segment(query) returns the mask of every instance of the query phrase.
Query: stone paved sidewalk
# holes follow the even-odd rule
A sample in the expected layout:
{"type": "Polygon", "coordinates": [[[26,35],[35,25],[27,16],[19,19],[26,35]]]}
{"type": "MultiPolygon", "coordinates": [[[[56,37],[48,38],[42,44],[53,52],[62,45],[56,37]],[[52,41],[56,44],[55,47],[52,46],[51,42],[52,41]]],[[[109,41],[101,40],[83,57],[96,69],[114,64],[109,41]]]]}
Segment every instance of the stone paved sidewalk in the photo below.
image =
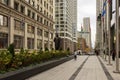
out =
{"type": "Polygon", "coordinates": [[[100,63],[97,57],[96,56],[93,56],[89,57],[89,58],[82,69],[78,75],[75,80],[108,80],[106,76],[100,63]]]}
{"type": "MultiPolygon", "coordinates": [[[[100,62],[98,58],[96,57],[98,56],[78,56],[77,60],[74,60],[74,59],[64,63],[51,69],[46,71],[34,76],[27,79],[25,80],[109,80],[104,71],[103,67],[102,67],[100,62]]],[[[101,57],[100,60],[102,61],[101,57]]],[[[118,80],[120,80],[119,78],[118,80]]]]}
{"type": "Polygon", "coordinates": [[[72,75],[82,63],[88,56],[78,56],[77,60],[75,60],[73,59],[60,65],[53,68],[49,70],[39,74],[28,79],[25,80],[69,80],[69,79],[72,75]]]}
{"type": "MultiPolygon", "coordinates": [[[[111,58],[111,63],[113,65],[108,65],[108,56],[107,56],[106,60],[107,58],[107,61],[106,61],[102,58],[100,56],[101,61],[102,61],[110,74],[113,78],[115,80],[120,80],[120,73],[114,73],[115,69],[115,62],[114,60],[113,62],[111,58]]],[[[120,60],[119,59],[119,61],[120,61],[120,60]]],[[[119,67],[119,69],[120,69],[120,68],[119,67]]]]}

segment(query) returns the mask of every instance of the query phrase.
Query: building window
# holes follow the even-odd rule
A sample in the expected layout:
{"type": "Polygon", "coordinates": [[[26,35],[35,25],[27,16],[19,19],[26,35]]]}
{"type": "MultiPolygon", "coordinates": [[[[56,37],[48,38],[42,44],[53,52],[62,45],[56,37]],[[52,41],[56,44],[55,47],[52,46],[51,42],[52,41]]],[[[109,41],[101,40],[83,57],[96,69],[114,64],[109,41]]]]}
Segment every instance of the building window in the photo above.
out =
{"type": "Polygon", "coordinates": [[[27,32],[30,33],[34,34],[34,27],[30,25],[29,26],[28,24],[27,29],[28,27],[27,32]]]}
{"type": "Polygon", "coordinates": [[[21,11],[19,12],[24,13],[25,11],[25,7],[21,5],[21,11]]]}
{"type": "Polygon", "coordinates": [[[46,23],[47,26],[50,26],[47,24],[49,24],[48,20],[46,23]]]}
{"type": "Polygon", "coordinates": [[[54,0],[57,2],[59,2],[59,0],[54,0]]]}
{"type": "Polygon", "coordinates": [[[33,11],[32,13],[32,17],[34,20],[35,17],[35,13],[33,11]]]}
{"type": "Polygon", "coordinates": [[[40,9],[40,12],[42,12],[42,6],[40,9]]]}
{"type": "Polygon", "coordinates": [[[44,20],[44,24],[46,25],[46,20],[44,20]]]}
{"type": "Polygon", "coordinates": [[[14,9],[18,11],[19,7],[19,3],[18,2],[14,2],[14,9]]]}
{"type": "Polygon", "coordinates": [[[63,18],[60,18],[60,20],[63,20],[63,18]]]}
{"type": "Polygon", "coordinates": [[[44,7],[46,7],[46,1],[44,1],[44,7]]]}
{"type": "Polygon", "coordinates": [[[63,9],[63,7],[60,7],[60,9],[63,9]]]}
{"type": "Polygon", "coordinates": [[[41,49],[42,47],[42,40],[38,39],[37,42],[37,49],[41,49]]]}
{"type": "Polygon", "coordinates": [[[29,3],[30,3],[30,0],[24,0],[29,3]]]}
{"type": "Polygon", "coordinates": [[[60,14],[61,18],[63,15],[64,14],[60,14]]]}
{"type": "Polygon", "coordinates": [[[28,10],[28,17],[31,17],[31,12],[32,11],[28,10]]]}
{"type": "Polygon", "coordinates": [[[35,2],[32,0],[32,4],[31,4],[34,8],[35,6],[35,2]]]}
{"type": "Polygon", "coordinates": [[[63,6],[65,4],[61,3],[60,2],[60,6],[63,6]]]}
{"type": "Polygon", "coordinates": [[[48,38],[48,32],[46,30],[44,33],[44,36],[48,38]]]}
{"type": "Polygon", "coordinates": [[[42,29],[37,29],[37,34],[38,36],[42,36],[42,29]]]}
{"type": "Polygon", "coordinates": [[[0,26],[3,26],[7,27],[8,25],[8,17],[6,16],[0,15],[0,26]]]}
{"type": "Polygon", "coordinates": [[[27,38],[27,45],[28,49],[34,49],[34,39],[30,38],[27,38]]]}
{"type": "Polygon", "coordinates": [[[40,18],[37,14],[37,21],[39,21],[39,17],[40,18]]]}
{"type": "Polygon", "coordinates": [[[63,27],[62,29],[61,27],[60,31],[64,31],[63,27]]]}
{"type": "Polygon", "coordinates": [[[43,22],[43,18],[41,16],[40,20],[41,24],[43,22]]]}
{"type": "Polygon", "coordinates": [[[14,38],[14,43],[15,49],[18,49],[23,48],[23,38],[24,37],[20,36],[15,35],[14,38]]]}
{"type": "Polygon", "coordinates": [[[41,0],[41,4],[42,4],[42,0],[41,0]]]}
{"type": "Polygon", "coordinates": [[[45,49],[48,48],[48,41],[44,41],[44,47],[45,49]]]}
{"type": "Polygon", "coordinates": [[[60,25],[60,27],[64,27],[64,25],[60,25]]]}
{"type": "Polygon", "coordinates": [[[50,42],[50,49],[54,48],[53,47],[53,42],[50,42]]]}
{"type": "Polygon", "coordinates": [[[55,17],[59,17],[59,14],[56,14],[55,17]]]}
{"type": "Polygon", "coordinates": [[[8,46],[8,34],[2,33],[0,33],[0,48],[7,48],[8,46]]]}
{"type": "Polygon", "coordinates": [[[4,0],[4,4],[6,5],[9,5],[9,0],[4,0]]]}
{"type": "Polygon", "coordinates": [[[50,39],[53,39],[53,33],[50,34],[50,39]]]}
{"type": "Polygon", "coordinates": [[[47,5],[47,10],[48,8],[48,3],[47,5]]]}
{"type": "Polygon", "coordinates": [[[60,36],[64,36],[64,33],[60,33],[60,36]]]}
{"type": "Polygon", "coordinates": [[[46,15],[46,11],[44,9],[44,15],[46,15]]]}
{"type": "Polygon", "coordinates": [[[24,21],[13,20],[15,21],[15,28],[16,30],[20,30],[24,31],[25,24],[24,21]]]}
{"type": "Polygon", "coordinates": [[[59,22],[62,24],[64,24],[64,21],[59,22]]]}

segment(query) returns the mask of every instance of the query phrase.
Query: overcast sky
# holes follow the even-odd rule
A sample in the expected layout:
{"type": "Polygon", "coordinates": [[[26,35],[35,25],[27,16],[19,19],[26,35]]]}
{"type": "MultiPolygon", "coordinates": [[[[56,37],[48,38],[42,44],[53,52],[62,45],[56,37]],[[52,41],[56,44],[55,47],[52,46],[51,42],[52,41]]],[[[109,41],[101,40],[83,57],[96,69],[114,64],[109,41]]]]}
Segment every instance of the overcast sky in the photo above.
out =
{"type": "Polygon", "coordinates": [[[83,18],[86,17],[90,17],[91,22],[90,20],[91,25],[90,28],[91,26],[91,31],[92,37],[91,35],[92,43],[92,48],[94,46],[95,42],[96,26],[96,0],[78,0],[78,29],[80,32],[81,24],[83,24],[83,18]]]}

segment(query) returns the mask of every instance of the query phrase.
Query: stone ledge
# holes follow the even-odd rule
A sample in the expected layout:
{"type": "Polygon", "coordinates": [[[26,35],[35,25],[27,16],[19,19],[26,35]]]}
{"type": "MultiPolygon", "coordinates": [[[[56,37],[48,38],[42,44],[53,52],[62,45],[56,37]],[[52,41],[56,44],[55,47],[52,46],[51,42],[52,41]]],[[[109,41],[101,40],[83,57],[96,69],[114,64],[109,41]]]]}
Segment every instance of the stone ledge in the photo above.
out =
{"type": "Polygon", "coordinates": [[[40,64],[33,66],[26,67],[22,69],[20,69],[16,71],[9,72],[5,74],[0,75],[0,80],[25,80],[25,79],[37,74],[47,70],[61,64],[69,60],[73,59],[73,56],[69,56],[71,57],[66,57],[58,59],[59,60],[54,60],[50,61],[40,64]]]}

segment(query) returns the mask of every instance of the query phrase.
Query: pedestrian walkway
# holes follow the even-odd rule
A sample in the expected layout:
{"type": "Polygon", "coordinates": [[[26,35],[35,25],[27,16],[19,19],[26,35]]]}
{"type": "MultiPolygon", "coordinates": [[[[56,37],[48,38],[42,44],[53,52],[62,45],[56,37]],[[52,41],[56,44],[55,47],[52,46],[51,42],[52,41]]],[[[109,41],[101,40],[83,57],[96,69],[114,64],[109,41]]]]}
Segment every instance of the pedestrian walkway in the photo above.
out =
{"type": "MultiPolygon", "coordinates": [[[[34,76],[27,79],[25,80],[108,80],[108,79],[105,73],[103,68],[102,67],[100,62],[96,56],[78,56],[77,60],[74,60],[74,59],[64,63],[51,69],[46,71],[34,76]]],[[[118,80],[120,80],[119,78],[118,80]]]]}
{"type": "MultiPolygon", "coordinates": [[[[120,73],[114,73],[115,69],[115,65],[116,67],[115,62],[114,60],[113,62],[111,58],[111,65],[108,65],[108,64],[108,55],[106,59],[107,59],[107,60],[105,60],[104,59],[100,57],[101,60],[107,69],[110,74],[113,78],[115,80],[120,80],[120,73]]],[[[120,61],[120,60],[119,59],[119,61],[120,61]]],[[[119,64],[120,64],[120,63],[119,62],[119,64]]],[[[119,67],[119,69],[120,69],[120,68],[119,67]]]]}
{"type": "Polygon", "coordinates": [[[69,80],[69,79],[72,75],[77,69],[78,67],[79,69],[79,67],[82,63],[88,56],[78,56],[77,60],[74,60],[74,59],[64,63],[56,67],[44,72],[32,77],[26,80],[69,80]]]}
{"type": "Polygon", "coordinates": [[[108,80],[105,74],[99,61],[97,57],[95,56],[90,56],[89,58],[82,69],[78,75],[75,80],[108,80]]]}

